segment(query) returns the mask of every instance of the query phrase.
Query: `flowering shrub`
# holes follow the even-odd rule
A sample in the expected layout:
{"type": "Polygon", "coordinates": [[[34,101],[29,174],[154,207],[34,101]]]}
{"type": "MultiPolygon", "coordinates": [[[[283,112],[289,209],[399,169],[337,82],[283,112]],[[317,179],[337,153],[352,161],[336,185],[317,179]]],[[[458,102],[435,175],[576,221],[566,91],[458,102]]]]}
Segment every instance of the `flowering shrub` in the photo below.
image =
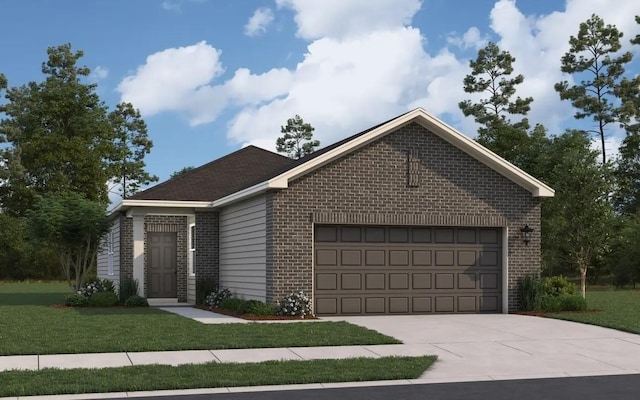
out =
{"type": "Polygon", "coordinates": [[[113,282],[109,280],[105,279],[96,278],[96,279],[85,284],[78,290],[78,294],[80,294],[89,299],[93,294],[101,292],[113,292],[115,295],[115,288],[113,282]]]}
{"type": "Polygon", "coordinates": [[[231,291],[227,288],[223,288],[213,291],[207,296],[205,301],[208,306],[215,308],[219,308],[221,302],[225,299],[233,297],[231,291]]]}
{"type": "Polygon", "coordinates": [[[278,308],[278,315],[293,316],[304,316],[312,314],[311,307],[311,300],[301,291],[297,293],[293,293],[289,295],[284,297],[280,302],[278,308]]]}

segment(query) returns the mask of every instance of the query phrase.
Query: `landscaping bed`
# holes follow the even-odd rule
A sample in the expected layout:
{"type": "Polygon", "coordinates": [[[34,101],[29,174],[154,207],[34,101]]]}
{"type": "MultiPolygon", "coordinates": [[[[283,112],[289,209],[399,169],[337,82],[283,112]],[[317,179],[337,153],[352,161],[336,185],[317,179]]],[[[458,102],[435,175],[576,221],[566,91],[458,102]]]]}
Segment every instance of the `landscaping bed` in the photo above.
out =
{"type": "Polygon", "coordinates": [[[273,315],[258,315],[249,313],[247,314],[240,314],[231,310],[219,308],[211,307],[204,305],[197,305],[193,307],[200,309],[213,312],[214,313],[231,316],[247,320],[256,321],[280,320],[297,321],[314,320],[318,320],[318,318],[312,315],[302,316],[295,316],[273,315]]]}

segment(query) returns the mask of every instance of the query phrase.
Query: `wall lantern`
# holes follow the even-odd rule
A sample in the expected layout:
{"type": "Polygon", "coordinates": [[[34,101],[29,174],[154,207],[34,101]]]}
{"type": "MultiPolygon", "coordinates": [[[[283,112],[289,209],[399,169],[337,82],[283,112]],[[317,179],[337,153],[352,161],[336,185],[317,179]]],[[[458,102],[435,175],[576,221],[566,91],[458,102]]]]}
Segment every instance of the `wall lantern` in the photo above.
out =
{"type": "Polygon", "coordinates": [[[534,229],[528,226],[528,224],[523,227],[520,230],[522,234],[522,240],[527,247],[530,242],[531,242],[532,234],[534,230],[534,229]]]}

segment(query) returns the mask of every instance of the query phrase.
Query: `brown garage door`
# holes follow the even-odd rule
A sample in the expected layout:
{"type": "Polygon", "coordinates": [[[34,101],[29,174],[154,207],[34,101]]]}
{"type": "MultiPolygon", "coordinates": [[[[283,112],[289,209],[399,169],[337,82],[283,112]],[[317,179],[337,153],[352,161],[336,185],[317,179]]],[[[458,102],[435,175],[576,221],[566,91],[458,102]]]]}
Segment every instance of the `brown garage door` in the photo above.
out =
{"type": "Polygon", "coordinates": [[[320,225],[315,228],[315,253],[314,262],[315,312],[319,315],[361,314],[404,314],[501,312],[501,230],[497,228],[332,226],[320,225]]]}

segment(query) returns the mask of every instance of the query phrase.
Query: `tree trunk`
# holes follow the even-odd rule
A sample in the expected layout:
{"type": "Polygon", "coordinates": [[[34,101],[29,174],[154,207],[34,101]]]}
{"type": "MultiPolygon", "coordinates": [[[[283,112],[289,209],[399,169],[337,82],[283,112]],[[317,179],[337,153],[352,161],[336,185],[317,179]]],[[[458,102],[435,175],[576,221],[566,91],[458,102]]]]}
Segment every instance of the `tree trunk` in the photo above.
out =
{"type": "Polygon", "coordinates": [[[586,281],[587,271],[587,267],[585,266],[580,269],[581,277],[581,289],[582,297],[585,298],[586,298],[586,281]]]}

